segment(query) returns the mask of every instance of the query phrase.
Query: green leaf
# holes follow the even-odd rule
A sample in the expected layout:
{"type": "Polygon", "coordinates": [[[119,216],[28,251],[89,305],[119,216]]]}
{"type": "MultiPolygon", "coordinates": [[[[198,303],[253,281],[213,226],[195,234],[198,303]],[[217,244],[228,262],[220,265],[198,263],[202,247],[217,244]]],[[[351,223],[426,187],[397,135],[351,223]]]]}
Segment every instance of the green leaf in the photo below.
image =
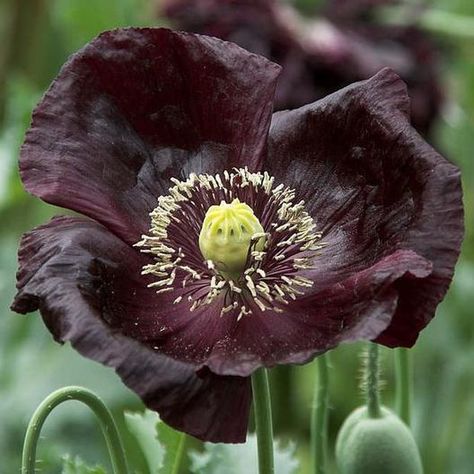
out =
{"type": "Polygon", "coordinates": [[[158,439],[161,445],[165,447],[164,459],[162,468],[159,470],[159,474],[178,474],[180,459],[178,459],[178,454],[184,442],[185,434],[177,431],[168,426],[164,422],[160,421],[157,426],[158,435],[158,439]]]}
{"type": "Polygon", "coordinates": [[[77,456],[73,458],[69,456],[65,456],[63,459],[63,465],[62,474],[107,474],[103,467],[97,465],[93,467],[87,466],[81,458],[77,456]]]}
{"type": "MultiPolygon", "coordinates": [[[[255,435],[249,435],[246,444],[217,444],[205,443],[203,452],[190,452],[191,464],[191,472],[194,474],[258,474],[257,440],[255,435]]],[[[292,444],[282,447],[281,443],[277,441],[274,444],[275,468],[275,474],[296,474],[300,465],[295,458],[295,446],[292,444]]]]}
{"type": "Polygon", "coordinates": [[[147,410],[143,413],[125,413],[125,419],[127,427],[138,443],[145,457],[149,470],[151,474],[158,474],[163,463],[165,449],[158,440],[157,433],[157,426],[160,422],[158,415],[151,411],[147,410]]]}
{"type": "Polygon", "coordinates": [[[125,413],[125,418],[128,429],[136,439],[140,446],[143,452],[151,474],[173,474],[177,472],[176,462],[178,453],[180,449],[184,434],[174,430],[160,420],[159,416],[151,411],[147,410],[143,413],[125,413]]]}

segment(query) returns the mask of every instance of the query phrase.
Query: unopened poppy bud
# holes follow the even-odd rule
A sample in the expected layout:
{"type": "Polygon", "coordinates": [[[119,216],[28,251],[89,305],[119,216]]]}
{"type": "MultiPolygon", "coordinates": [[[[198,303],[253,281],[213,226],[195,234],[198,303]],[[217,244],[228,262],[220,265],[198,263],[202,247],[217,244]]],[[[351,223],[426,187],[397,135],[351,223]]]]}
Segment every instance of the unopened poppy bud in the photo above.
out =
{"type": "Polygon", "coordinates": [[[253,244],[253,250],[262,251],[265,243],[265,232],[250,206],[239,201],[239,199],[234,199],[230,204],[223,201],[218,205],[214,205],[209,208],[204,219],[199,238],[199,246],[204,259],[212,261],[218,270],[225,276],[229,278],[237,278],[244,270],[250,248],[253,244]]]}
{"type": "Polygon", "coordinates": [[[418,448],[410,430],[395,414],[386,408],[382,408],[380,416],[375,418],[370,418],[366,407],[359,407],[345,421],[338,435],[336,446],[336,460],[340,474],[422,474],[423,470],[418,448]]]}

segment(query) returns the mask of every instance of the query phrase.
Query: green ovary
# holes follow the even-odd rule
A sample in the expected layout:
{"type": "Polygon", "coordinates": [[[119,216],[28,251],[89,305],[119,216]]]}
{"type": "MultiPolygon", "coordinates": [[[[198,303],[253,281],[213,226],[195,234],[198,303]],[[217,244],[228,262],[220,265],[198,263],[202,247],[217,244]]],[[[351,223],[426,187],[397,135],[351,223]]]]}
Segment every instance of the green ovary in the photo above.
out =
{"type": "Polygon", "coordinates": [[[265,237],[258,234],[264,234],[264,230],[250,206],[235,199],[229,204],[223,201],[218,205],[214,205],[209,208],[205,216],[199,237],[199,247],[204,258],[213,262],[217,270],[227,279],[236,279],[243,273],[253,236],[256,242],[253,250],[262,251],[265,244],[265,237]]]}

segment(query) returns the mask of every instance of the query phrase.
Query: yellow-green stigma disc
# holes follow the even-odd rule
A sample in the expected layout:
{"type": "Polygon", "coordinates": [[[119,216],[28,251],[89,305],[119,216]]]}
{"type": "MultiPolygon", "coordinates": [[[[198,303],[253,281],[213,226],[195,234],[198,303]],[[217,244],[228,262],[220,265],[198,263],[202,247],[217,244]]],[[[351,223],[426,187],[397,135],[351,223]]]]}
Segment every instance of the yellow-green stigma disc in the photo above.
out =
{"type": "Polygon", "coordinates": [[[256,245],[251,250],[262,251],[265,244],[264,230],[250,206],[235,199],[230,204],[223,201],[218,205],[214,205],[209,208],[204,219],[199,238],[199,246],[204,259],[212,261],[216,268],[225,278],[236,279],[243,273],[251,244],[256,245]]]}

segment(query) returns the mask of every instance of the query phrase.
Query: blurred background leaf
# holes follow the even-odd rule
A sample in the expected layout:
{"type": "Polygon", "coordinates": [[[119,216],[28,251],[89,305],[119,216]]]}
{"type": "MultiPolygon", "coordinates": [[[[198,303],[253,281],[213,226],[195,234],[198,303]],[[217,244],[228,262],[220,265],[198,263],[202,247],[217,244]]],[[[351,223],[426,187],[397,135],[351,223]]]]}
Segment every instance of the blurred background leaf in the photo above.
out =
{"type": "Polygon", "coordinates": [[[63,467],[62,474],[106,474],[106,471],[100,466],[91,467],[87,465],[77,456],[73,458],[66,456],[63,460],[63,467]]]}
{"type": "Polygon", "coordinates": [[[150,474],[160,474],[163,467],[166,447],[162,445],[158,439],[158,435],[157,426],[160,422],[159,415],[149,410],[142,413],[135,413],[129,412],[125,413],[125,419],[127,428],[136,440],[140,447],[147,463],[148,469],[150,474]]]}
{"type": "MultiPolygon", "coordinates": [[[[191,467],[190,469],[193,474],[258,474],[257,441],[256,436],[252,434],[248,438],[245,444],[234,445],[230,444],[219,444],[205,443],[202,452],[191,451],[190,455],[191,459],[191,467]]],[[[274,449],[275,474],[296,474],[298,471],[299,464],[295,457],[295,448],[294,444],[289,444],[285,447],[279,442],[275,440],[274,449]]]]}

